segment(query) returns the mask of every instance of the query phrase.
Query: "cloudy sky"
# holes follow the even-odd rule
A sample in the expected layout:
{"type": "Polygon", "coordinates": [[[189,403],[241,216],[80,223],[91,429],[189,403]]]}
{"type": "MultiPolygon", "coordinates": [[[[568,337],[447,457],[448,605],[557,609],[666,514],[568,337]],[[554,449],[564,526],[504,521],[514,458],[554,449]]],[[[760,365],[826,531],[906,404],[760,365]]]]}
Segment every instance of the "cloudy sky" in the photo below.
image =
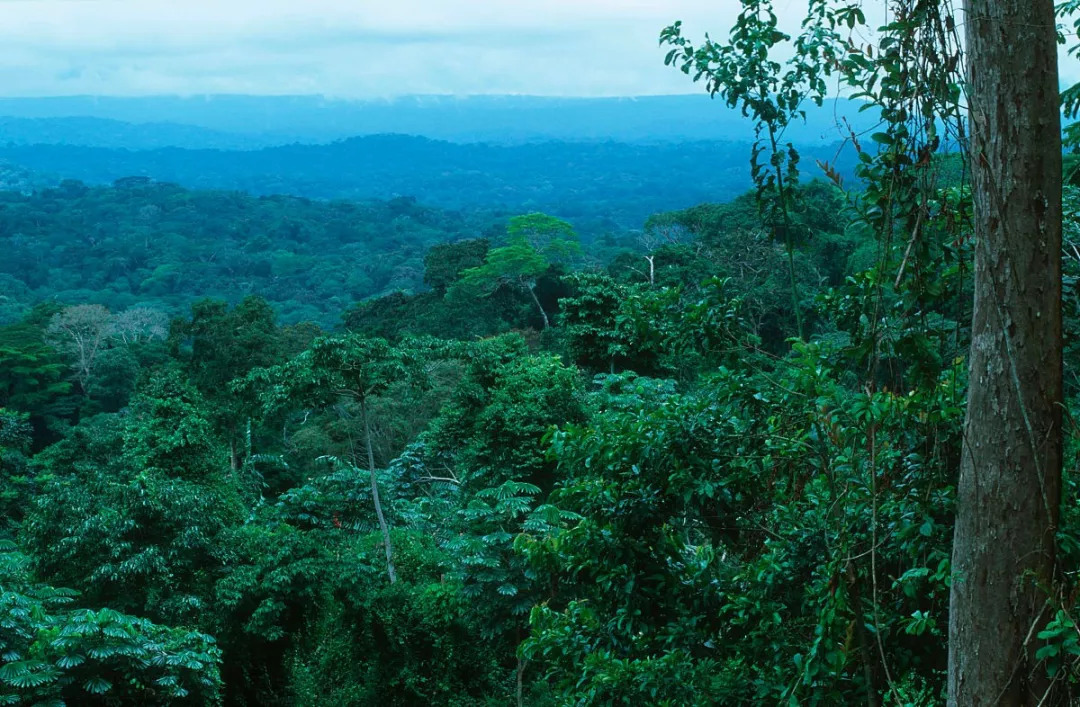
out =
{"type": "MultiPolygon", "coordinates": [[[[279,94],[323,94],[338,97],[387,97],[406,94],[523,94],[589,96],[685,93],[694,91],[687,78],[662,64],[663,50],[656,45],[660,29],[680,18],[694,37],[709,29],[722,38],[731,24],[738,0],[0,0],[0,96],[23,96],[90,94],[113,95],[232,93],[279,94]]],[[[806,0],[776,0],[777,9],[796,22],[806,0]]],[[[1080,78],[1075,61],[1062,68],[1065,79],[1080,78]]]]}

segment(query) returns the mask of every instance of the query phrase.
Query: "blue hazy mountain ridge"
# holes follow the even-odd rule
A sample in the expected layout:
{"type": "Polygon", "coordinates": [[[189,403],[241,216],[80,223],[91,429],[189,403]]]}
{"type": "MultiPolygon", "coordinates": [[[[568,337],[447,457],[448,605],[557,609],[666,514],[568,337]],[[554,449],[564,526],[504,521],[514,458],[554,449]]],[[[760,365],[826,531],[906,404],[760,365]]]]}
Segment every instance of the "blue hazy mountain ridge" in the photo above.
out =
{"type": "Polygon", "coordinates": [[[102,118],[79,116],[57,117],[23,117],[1,116],[0,121],[0,145],[56,144],[144,150],[168,147],[178,147],[190,149],[217,149],[234,150],[255,149],[281,143],[281,138],[218,131],[198,126],[164,122],[134,123],[102,118]]]}
{"type": "MultiPolygon", "coordinates": [[[[752,124],[741,112],[703,94],[614,98],[567,98],[524,96],[412,96],[383,100],[349,100],[315,96],[256,96],[234,95],[122,97],[84,96],[0,99],[0,116],[25,119],[95,118],[139,125],[156,124],[151,142],[129,127],[131,144],[119,145],[106,126],[90,123],[80,126],[67,122],[65,144],[136,149],[167,147],[239,149],[250,146],[329,142],[362,135],[400,133],[456,142],[514,143],[551,140],[613,140],[622,142],[751,141],[752,124]],[[200,139],[198,134],[180,126],[211,131],[200,139]],[[225,145],[231,139],[241,144],[225,145]]],[[[819,107],[806,103],[807,118],[790,126],[784,138],[805,145],[829,144],[845,136],[840,119],[847,118],[858,131],[868,128],[874,117],[858,111],[858,103],[838,98],[819,107]]],[[[10,141],[28,143],[11,131],[27,129],[27,125],[0,126],[0,144],[10,141]]]]}
{"type": "MultiPolygon", "coordinates": [[[[637,229],[652,214],[709,202],[729,201],[750,187],[748,143],[701,141],[679,143],[549,142],[518,144],[458,143],[404,135],[371,135],[325,144],[297,144],[247,151],[164,149],[133,150],[65,145],[0,146],[0,160],[41,173],[79,180],[89,184],[107,184],[124,177],[139,176],[199,189],[234,190],[260,195],[283,194],[319,199],[385,199],[408,196],[438,208],[509,213],[544,210],[570,220],[584,232],[601,233],[609,229],[637,229]]],[[[817,172],[812,160],[834,161],[837,151],[832,145],[803,148],[808,174],[817,172]]],[[[844,173],[850,167],[842,161],[838,168],[844,173]]]]}

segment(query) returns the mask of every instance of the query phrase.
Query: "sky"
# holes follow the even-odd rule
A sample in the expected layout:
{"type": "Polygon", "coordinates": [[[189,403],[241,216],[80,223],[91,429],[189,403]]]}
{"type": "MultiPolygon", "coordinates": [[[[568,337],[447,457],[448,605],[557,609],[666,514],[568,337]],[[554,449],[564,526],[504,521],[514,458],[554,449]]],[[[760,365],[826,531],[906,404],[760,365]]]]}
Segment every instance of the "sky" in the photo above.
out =
{"type": "MultiPolygon", "coordinates": [[[[520,94],[570,96],[618,96],[690,93],[697,90],[686,76],[663,65],[664,51],[656,42],[661,29],[675,20],[683,20],[688,34],[696,39],[710,29],[716,37],[725,36],[738,8],[738,0],[0,0],[0,96],[204,94],[319,94],[341,98],[383,98],[414,94],[520,94]]],[[[796,23],[807,0],[774,0],[781,17],[796,23]]],[[[1073,59],[1062,65],[1063,80],[1080,80],[1080,65],[1073,59]]]]}

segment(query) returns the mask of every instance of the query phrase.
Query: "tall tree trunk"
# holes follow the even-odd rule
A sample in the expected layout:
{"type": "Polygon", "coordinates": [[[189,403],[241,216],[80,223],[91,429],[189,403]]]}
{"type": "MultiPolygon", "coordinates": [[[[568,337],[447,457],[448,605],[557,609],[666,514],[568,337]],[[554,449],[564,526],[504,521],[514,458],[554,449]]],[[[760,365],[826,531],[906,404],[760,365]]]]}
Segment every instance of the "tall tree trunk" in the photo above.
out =
{"type": "Polygon", "coordinates": [[[863,672],[867,698],[866,703],[868,707],[879,707],[877,682],[874,675],[875,660],[868,634],[867,624],[864,618],[863,602],[860,581],[854,567],[849,563],[847,570],[847,582],[851,606],[855,614],[853,625],[858,640],[860,661],[863,666],[863,672]]]}
{"type": "Polygon", "coordinates": [[[1054,0],[965,0],[976,248],[970,379],[958,490],[949,627],[949,704],[961,707],[1038,704],[1047,688],[1044,669],[1035,665],[1036,635],[1045,616],[1046,595],[1034,585],[1051,581],[1054,570],[1062,465],[1061,190],[1062,174],[1054,0]]]}
{"type": "Polygon", "coordinates": [[[546,329],[550,324],[548,316],[542,306],[535,292],[535,286],[532,284],[528,284],[527,288],[542,317],[543,327],[546,329]]]}
{"type": "Polygon", "coordinates": [[[524,694],[523,677],[527,661],[518,654],[515,675],[515,688],[516,703],[517,707],[524,707],[524,694]]]}
{"type": "Polygon", "coordinates": [[[384,544],[389,578],[391,584],[396,583],[396,572],[393,560],[393,554],[390,533],[383,511],[380,498],[376,473],[371,431],[366,400],[361,400],[361,407],[365,436],[365,440],[373,501],[384,544]]]}

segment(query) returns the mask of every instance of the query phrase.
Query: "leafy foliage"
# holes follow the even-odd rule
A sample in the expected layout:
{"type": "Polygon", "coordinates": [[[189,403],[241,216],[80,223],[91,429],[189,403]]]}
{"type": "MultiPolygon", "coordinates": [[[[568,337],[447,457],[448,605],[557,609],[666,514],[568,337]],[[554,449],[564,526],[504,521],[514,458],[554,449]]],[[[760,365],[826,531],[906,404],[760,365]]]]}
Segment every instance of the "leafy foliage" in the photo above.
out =
{"type": "MultiPolygon", "coordinates": [[[[423,207],[410,198],[354,203],[188,190],[135,177],[104,189],[71,182],[38,193],[0,195],[0,237],[12,258],[0,265],[4,325],[0,330],[0,535],[18,543],[0,552],[0,702],[65,700],[70,703],[572,705],[940,704],[944,693],[951,547],[965,395],[972,243],[970,195],[926,112],[955,93],[949,77],[918,67],[928,92],[912,97],[902,72],[907,24],[943,20],[932,11],[888,25],[889,41],[871,51],[846,42],[847,31],[866,23],[857,3],[813,1],[789,63],[769,55],[789,38],[766,0],[745,0],[730,43],[692,43],[677,24],[662,34],[672,62],[756,122],[752,191],[727,203],[693,204],[726,175],[707,145],[688,146],[664,177],[686,200],[652,198],[610,145],[601,177],[592,162],[541,198],[487,161],[485,146],[422,145],[419,153],[468,152],[476,162],[466,181],[447,154],[421,167],[444,172],[442,203],[486,197],[485,210],[467,215],[423,207]],[[823,163],[829,182],[803,179],[789,131],[837,74],[882,112],[886,125],[863,146],[853,135],[859,182],[823,163]],[[653,214],[632,234],[623,219],[644,209],[653,214]],[[551,213],[505,214],[510,202],[551,213]]],[[[229,166],[203,154],[207,181],[245,177],[254,191],[278,186],[249,170],[321,154],[307,169],[401,156],[415,141],[387,137],[318,148],[281,148],[229,166]]],[[[1066,692],[1080,684],[1075,592],[1065,580],[1053,596],[1035,654],[1066,692]]],[[[1066,231],[1066,328],[1080,327],[1080,238],[1066,231]]],[[[1058,534],[1062,568],[1080,563],[1080,509],[1067,500],[1058,534]]],[[[150,162],[190,178],[193,155],[105,155],[120,165],[150,162]]],[[[355,195],[346,175],[327,169],[303,193],[355,195]]],[[[515,147],[516,153],[554,160],[568,147],[515,147]]],[[[1078,417],[1076,375],[1068,380],[1069,412],[1078,417]]],[[[1070,372],[1080,363],[1072,343],[1064,353],[1070,372]]]]}
{"type": "Polygon", "coordinates": [[[220,683],[218,668],[222,655],[211,636],[193,631],[162,626],[108,609],[95,610],[71,608],[78,593],[35,582],[28,570],[28,559],[6,544],[0,547],[0,702],[7,704],[214,704],[218,702],[220,683]]]}
{"type": "Polygon", "coordinates": [[[103,305],[114,312],[145,304],[176,314],[198,299],[212,297],[235,302],[255,292],[275,304],[285,323],[310,320],[333,323],[340,311],[356,300],[401,289],[422,289],[424,251],[430,245],[459,238],[491,224],[485,218],[476,226],[460,214],[421,207],[409,199],[368,203],[318,202],[283,196],[257,198],[236,192],[194,192],[172,185],[133,179],[111,187],[89,187],[74,181],[29,195],[10,192],[0,193],[0,239],[6,254],[0,267],[0,295],[15,301],[4,305],[6,314],[13,303],[24,307],[52,296],[65,303],[103,305]]]}

